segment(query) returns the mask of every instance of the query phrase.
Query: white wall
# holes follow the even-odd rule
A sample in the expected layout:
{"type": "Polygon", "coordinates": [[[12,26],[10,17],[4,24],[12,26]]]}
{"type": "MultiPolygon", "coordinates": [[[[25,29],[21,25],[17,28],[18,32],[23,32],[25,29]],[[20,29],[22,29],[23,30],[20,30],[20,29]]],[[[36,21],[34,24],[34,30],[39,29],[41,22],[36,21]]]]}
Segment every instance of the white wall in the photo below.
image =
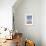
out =
{"type": "Polygon", "coordinates": [[[12,7],[16,1],[17,0],[0,0],[0,27],[6,27],[10,29],[12,28],[12,7]]]}
{"type": "Polygon", "coordinates": [[[42,0],[41,3],[42,4],[41,7],[41,34],[42,42],[42,46],[46,46],[46,0],[42,0]]]}
{"type": "MultiPolygon", "coordinates": [[[[23,2],[15,9],[14,10],[15,22],[15,28],[19,31],[17,32],[22,32],[24,36],[24,38],[28,37],[26,38],[31,39],[35,41],[36,46],[41,46],[41,30],[40,26],[41,28],[40,22],[41,18],[40,20],[41,12],[41,1],[39,0],[23,0],[23,2]],[[25,14],[27,13],[30,14],[28,13],[33,13],[33,25],[25,25],[25,14]]],[[[14,4],[14,6],[15,6],[15,5],[14,4]]]]}
{"type": "MultiPolygon", "coordinates": [[[[37,45],[40,43],[39,40],[40,40],[40,34],[41,34],[42,37],[41,37],[42,39],[41,39],[42,40],[42,46],[46,46],[46,0],[41,0],[41,3],[40,0],[32,0],[32,1],[30,0],[30,2],[29,1],[24,1],[24,3],[22,3],[22,5],[19,6],[19,8],[16,9],[16,12],[15,12],[16,14],[15,14],[16,15],[15,18],[16,20],[15,20],[15,25],[16,25],[16,27],[18,29],[19,32],[23,32],[25,38],[25,36],[29,37],[29,40],[31,38],[31,39],[34,39],[36,41],[37,45]],[[35,25],[27,26],[25,24],[24,20],[25,20],[25,15],[24,14],[29,12],[30,13],[30,12],[33,12],[33,21],[34,23],[33,23],[35,25]],[[42,9],[40,9],[40,3],[42,4],[41,7],[42,7],[42,9]],[[28,36],[26,35],[27,32],[28,36]],[[41,21],[40,21],[40,18],[41,18],[41,21]],[[41,14],[41,12],[43,13],[41,14]],[[19,9],[17,10],[17,9],[19,9]],[[22,18],[20,19],[20,18],[22,18]],[[42,25],[40,26],[40,25],[42,25]],[[40,33],[40,32],[42,32],[40,33]],[[26,2],[26,3],[25,3],[26,2]],[[41,10],[42,10],[42,11],[41,10]],[[41,12],[40,12],[41,11],[41,12]],[[17,13],[16,12],[17,12],[17,13]],[[41,14],[41,15],[40,15],[41,14]],[[40,24],[41,23],[41,24],[40,24]],[[29,36],[30,35],[30,36],[29,36]]],[[[11,29],[12,28],[12,6],[13,6],[13,4],[16,2],[16,0],[0,0],[0,26],[7,27],[11,29]]]]}

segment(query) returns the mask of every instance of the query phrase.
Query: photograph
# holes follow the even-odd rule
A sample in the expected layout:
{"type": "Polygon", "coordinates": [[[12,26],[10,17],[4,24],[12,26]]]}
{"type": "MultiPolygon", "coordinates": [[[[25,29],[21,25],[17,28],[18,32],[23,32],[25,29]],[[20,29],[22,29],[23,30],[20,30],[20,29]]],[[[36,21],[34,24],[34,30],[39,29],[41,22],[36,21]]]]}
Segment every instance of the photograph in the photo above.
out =
{"type": "Polygon", "coordinates": [[[26,15],[25,18],[25,24],[28,25],[32,25],[33,23],[33,16],[31,15],[26,15]]]}
{"type": "Polygon", "coordinates": [[[46,46],[46,0],[0,0],[0,46],[46,46]]]}

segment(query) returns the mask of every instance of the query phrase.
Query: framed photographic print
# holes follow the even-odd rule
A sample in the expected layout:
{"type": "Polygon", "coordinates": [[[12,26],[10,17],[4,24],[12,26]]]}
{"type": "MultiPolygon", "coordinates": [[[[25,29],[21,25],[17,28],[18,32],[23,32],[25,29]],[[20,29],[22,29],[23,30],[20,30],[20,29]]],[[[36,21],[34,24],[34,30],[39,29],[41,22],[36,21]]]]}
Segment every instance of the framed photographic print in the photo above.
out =
{"type": "Polygon", "coordinates": [[[33,18],[32,14],[26,14],[25,17],[25,24],[28,25],[32,25],[33,23],[33,18]]]}

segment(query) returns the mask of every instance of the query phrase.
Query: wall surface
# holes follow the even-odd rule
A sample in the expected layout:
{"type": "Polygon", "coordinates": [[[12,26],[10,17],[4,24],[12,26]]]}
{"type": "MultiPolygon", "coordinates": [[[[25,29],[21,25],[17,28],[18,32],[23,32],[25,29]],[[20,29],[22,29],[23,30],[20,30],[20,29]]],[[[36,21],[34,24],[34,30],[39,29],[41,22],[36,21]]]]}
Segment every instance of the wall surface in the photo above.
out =
{"type": "Polygon", "coordinates": [[[42,42],[42,46],[46,46],[46,0],[42,0],[41,3],[41,37],[42,39],[41,38],[42,42]]]}
{"type": "Polygon", "coordinates": [[[12,28],[12,7],[16,1],[17,0],[0,0],[0,27],[6,27],[10,29],[12,28]]]}
{"type": "MultiPolygon", "coordinates": [[[[14,9],[14,15],[15,23],[14,21],[15,24],[15,28],[19,31],[17,32],[22,32],[23,34],[23,36],[26,40],[26,38],[29,39],[34,40],[36,45],[37,46],[41,46],[41,26],[40,22],[41,18],[40,20],[41,12],[41,1],[39,0],[23,0],[23,1],[18,7],[14,9]],[[33,15],[32,14],[33,18],[33,25],[25,25],[25,14],[30,14],[31,12],[33,15]]],[[[16,6],[15,4],[14,6],[16,6]]]]}

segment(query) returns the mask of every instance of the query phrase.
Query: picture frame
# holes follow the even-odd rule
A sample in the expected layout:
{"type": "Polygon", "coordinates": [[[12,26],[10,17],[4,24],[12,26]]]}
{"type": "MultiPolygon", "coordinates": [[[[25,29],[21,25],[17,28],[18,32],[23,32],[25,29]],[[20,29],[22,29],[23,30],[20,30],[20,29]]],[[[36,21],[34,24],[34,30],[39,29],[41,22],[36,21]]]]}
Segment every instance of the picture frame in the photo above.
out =
{"type": "Polygon", "coordinates": [[[25,25],[32,25],[33,23],[33,15],[31,14],[25,14],[25,25]]]}

